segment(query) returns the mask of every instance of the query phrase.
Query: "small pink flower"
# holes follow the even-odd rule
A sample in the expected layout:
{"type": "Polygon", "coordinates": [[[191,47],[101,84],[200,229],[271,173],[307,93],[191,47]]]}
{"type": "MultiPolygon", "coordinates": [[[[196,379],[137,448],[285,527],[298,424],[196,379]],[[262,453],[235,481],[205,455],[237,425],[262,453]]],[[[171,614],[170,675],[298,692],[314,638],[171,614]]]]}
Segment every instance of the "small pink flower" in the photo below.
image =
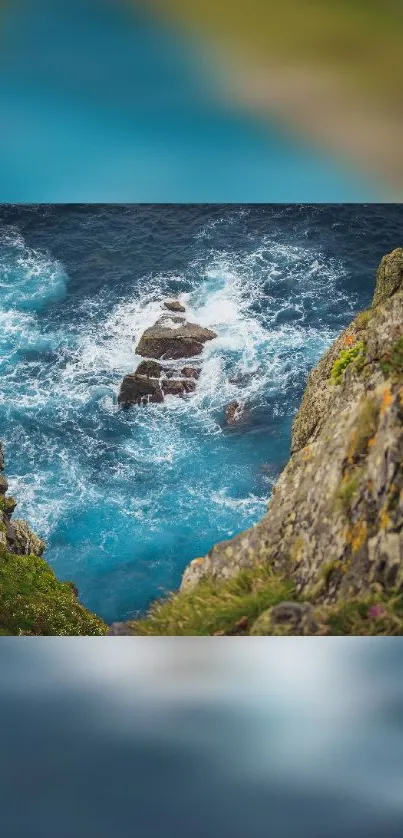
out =
{"type": "Polygon", "coordinates": [[[377,605],[373,605],[368,609],[367,616],[371,619],[376,619],[383,616],[386,612],[386,610],[383,606],[377,605]]]}

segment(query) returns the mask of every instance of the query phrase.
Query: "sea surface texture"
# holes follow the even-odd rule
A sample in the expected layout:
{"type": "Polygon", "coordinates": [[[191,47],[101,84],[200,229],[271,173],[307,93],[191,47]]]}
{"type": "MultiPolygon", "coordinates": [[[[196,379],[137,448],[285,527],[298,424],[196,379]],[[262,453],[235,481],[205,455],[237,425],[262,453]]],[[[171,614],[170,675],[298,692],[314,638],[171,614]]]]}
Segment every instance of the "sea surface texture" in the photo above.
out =
{"type": "Polygon", "coordinates": [[[403,242],[403,209],[395,205],[306,206],[2,206],[0,213],[0,437],[6,445],[6,473],[19,505],[15,516],[26,517],[33,529],[48,542],[46,557],[60,578],[75,581],[83,602],[108,622],[143,613],[158,595],[178,587],[184,567],[192,558],[206,553],[217,540],[228,538],[257,521],[264,513],[272,486],[289,455],[291,426],[310,369],[355,313],[370,304],[379,258],[403,242]],[[219,336],[204,346],[201,375],[195,393],[184,399],[168,397],[164,403],[122,410],[116,402],[121,378],[139,363],[133,349],[142,332],[158,318],[163,300],[176,295],[187,305],[189,319],[215,330],[219,336]],[[224,407],[235,399],[248,405],[250,422],[231,428],[225,427],[224,407]]]}

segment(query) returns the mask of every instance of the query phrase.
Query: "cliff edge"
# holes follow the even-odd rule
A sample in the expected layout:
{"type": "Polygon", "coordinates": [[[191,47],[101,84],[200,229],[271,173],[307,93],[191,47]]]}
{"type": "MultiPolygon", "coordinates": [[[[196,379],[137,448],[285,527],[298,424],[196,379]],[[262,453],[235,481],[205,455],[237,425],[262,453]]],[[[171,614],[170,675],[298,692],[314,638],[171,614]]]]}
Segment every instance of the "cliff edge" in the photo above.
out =
{"type": "Polygon", "coordinates": [[[14,498],[7,495],[8,483],[3,473],[4,467],[3,447],[0,442],[0,635],[103,635],[106,631],[106,625],[97,617],[83,607],[77,599],[77,592],[72,582],[59,582],[48,563],[41,557],[46,546],[44,541],[35,534],[24,520],[12,517],[17,504],[14,498]]]}
{"type": "Polygon", "coordinates": [[[180,592],[154,605],[146,619],[124,625],[119,633],[155,634],[403,634],[403,248],[398,248],[383,258],[378,270],[372,307],[358,315],[340,335],[309,376],[301,406],[293,424],[291,456],[274,489],[265,517],[256,525],[232,539],[215,545],[207,556],[194,559],[184,572],[180,592]]]}

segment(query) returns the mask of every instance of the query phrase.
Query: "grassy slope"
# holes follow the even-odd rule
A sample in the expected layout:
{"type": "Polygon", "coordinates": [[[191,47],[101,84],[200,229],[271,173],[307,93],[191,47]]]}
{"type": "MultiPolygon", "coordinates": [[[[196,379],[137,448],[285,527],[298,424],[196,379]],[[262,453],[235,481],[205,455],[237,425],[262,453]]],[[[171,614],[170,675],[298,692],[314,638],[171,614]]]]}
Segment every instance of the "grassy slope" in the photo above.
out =
{"type": "MultiPolygon", "coordinates": [[[[269,567],[261,565],[247,571],[243,570],[236,578],[224,583],[215,584],[212,580],[203,581],[194,589],[186,593],[175,594],[154,604],[146,618],[128,623],[133,634],[152,636],[248,635],[252,634],[293,635],[295,630],[288,624],[278,625],[268,630],[260,629],[258,623],[253,628],[256,619],[278,603],[291,600],[300,603],[309,601],[309,595],[304,599],[296,597],[293,583],[274,574],[269,567]]],[[[403,593],[394,591],[384,592],[376,586],[364,597],[340,601],[331,606],[318,606],[313,612],[318,630],[306,634],[342,636],[347,635],[359,636],[376,635],[394,636],[403,634],[403,593]]]]}
{"type": "Polygon", "coordinates": [[[76,636],[105,635],[107,628],[103,621],[88,611],[77,600],[71,583],[58,581],[50,567],[45,560],[33,555],[21,556],[10,553],[2,549],[0,553],[0,635],[61,635],[76,636]]]}

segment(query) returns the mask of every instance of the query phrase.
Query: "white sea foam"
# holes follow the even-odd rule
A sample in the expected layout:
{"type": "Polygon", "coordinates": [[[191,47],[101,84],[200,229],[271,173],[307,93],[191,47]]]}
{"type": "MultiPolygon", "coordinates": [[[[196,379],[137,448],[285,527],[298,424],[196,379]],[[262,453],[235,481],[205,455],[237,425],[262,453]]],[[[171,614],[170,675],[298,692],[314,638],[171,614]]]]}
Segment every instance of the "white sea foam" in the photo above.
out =
{"type": "Polygon", "coordinates": [[[2,300],[2,305],[11,306],[18,309],[39,310],[45,305],[64,296],[66,292],[67,276],[62,265],[49,255],[33,249],[27,246],[23,237],[16,229],[11,227],[0,234],[1,257],[0,262],[0,285],[2,300]]]}

